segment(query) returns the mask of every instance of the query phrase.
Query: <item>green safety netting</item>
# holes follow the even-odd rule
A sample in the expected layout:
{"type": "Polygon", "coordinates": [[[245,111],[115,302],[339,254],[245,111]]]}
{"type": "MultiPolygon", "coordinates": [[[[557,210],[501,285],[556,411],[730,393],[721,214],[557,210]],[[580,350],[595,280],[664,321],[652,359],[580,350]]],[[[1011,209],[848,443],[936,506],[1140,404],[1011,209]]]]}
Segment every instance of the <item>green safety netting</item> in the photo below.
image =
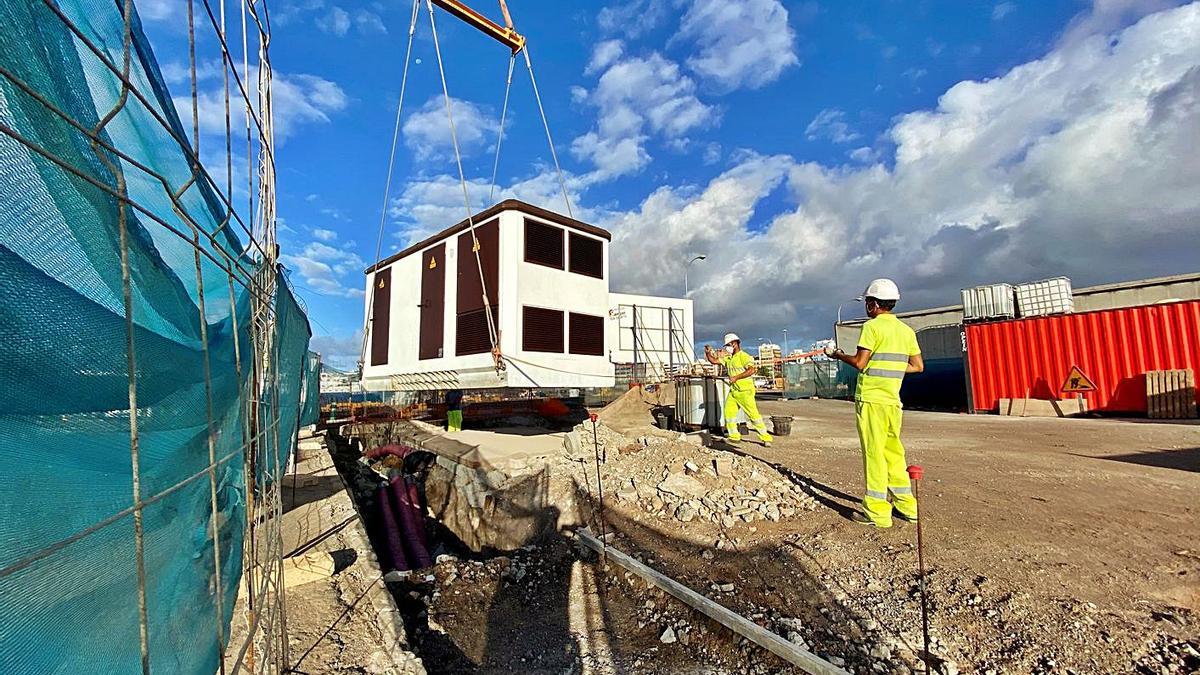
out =
{"type": "Polygon", "coordinates": [[[800,363],[790,362],[784,364],[784,376],[785,382],[783,395],[787,398],[813,398],[845,399],[853,397],[858,372],[852,367],[838,361],[826,360],[800,363]]]}
{"type": "Polygon", "coordinates": [[[320,380],[321,362],[320,355],[314,352],[308,352],[304,377],[304,393],[300,425],[308,425],[315,424],[319,417],[320,391],[320,380]]]}
{"type": "MultiPolygon", "coordinates": [[[[187,152],[176,139],[187,137],[140,26],[135,18],[130,81],[148,100],[129,96],[98,138],[129,156],[125,160],[91,141],[63,115],[90,130],[122,100],[119,79],[49,5],[53,5],[115,65],[123,61],[121,4],[112,0],[0,0],[0,215],[0,673],[140,673],[139,609],[132,504],[127,332],[116,192],[122,175],[131,200],[146,210],[128,210],[128,264],[131,286],[142,499],[158,498],[143,510],[150,667],[157,672],[214,673],[220,657],[218,625],[227,637],[240,574],[245,520],[245,395],[252,382],[251,279],[260,269],[229,227],[221,228],[226,208],[202,180],[182,194],[178,205],[200,231],[201,264],[198,279],[194,246],[154,219],[190,233],[162,185],[183,186],[192,172],[187,152]],[[212,537],[210,479],[216,482],[220,585],[212,537]],[[218,466],[210,475],[210,429],[218,466]],[[201,327],[207,327],[208,387],[201,327]]],[[[299,422],[302,375],[310,332],[306,317],[280,276],[278,291],[266,299],[278,314],[258,417],[263,435],[255,445],[259,486],[270,485],[284,470],[299,422]]]]}

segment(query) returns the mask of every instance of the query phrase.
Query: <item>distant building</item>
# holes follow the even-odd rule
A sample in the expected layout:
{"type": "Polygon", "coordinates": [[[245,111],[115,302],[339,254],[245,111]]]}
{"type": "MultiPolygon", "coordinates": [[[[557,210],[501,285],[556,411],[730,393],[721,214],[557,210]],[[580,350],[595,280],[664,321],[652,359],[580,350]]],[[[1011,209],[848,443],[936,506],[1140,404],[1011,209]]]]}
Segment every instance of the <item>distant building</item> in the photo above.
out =
{"type": "Polygon", "coordinates": [[[359,384],[354,378],[353,374],[337,371],[323,366],[320,375],[320,393],[356,393],[362,390],[359,384]]]}
{"type": "Polygon", "coordinates": [[[615,365],[617,379],[658,380],[680,371],[689,372],[695,359],[693,324],[693,303],[691,299],[615,293],[610,293],[610,306],[607,325],[607,341],[610,361],[615,365]]]}

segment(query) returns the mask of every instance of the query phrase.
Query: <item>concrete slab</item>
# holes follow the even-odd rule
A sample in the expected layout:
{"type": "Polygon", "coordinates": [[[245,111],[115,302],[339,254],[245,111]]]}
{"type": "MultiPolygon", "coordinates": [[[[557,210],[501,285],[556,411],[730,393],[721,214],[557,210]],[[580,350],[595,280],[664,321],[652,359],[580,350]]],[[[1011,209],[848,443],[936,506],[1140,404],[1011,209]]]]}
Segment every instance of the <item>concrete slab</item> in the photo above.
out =
{"type": "MultiPolygon", "coordinates": [[[[410,675],[425,675],[422,662],[408,650],[408,640],[400,613],[382,580],[382,573],[354,504],[324,445],[322,437],[308,439],[300,446],[293,474],[286,476],[280,488],[284,511],[280,524],[284,558],[284,580],[291,667],[297,672],[346,673],[345,664],[354,664],[354,669],[410,675]]],[[[247,591],[244,578],[239,588],[231,644],[244,642],[247,629],[247,591]]],[[[227,669],[234,668],[233,653],[227,656],[227,669]]]]}
{"type": "Polygon", "coordinates": [[[410,439],[420,448],[474,469],[498,469],[505,471],[524,468],[533,459],[552,456],[563,453],[565,432],[540,432],[536,429],[524,428],[500,428],[485,430],[465,430],[451,433],[437,426],[414,420],[410,424],[414,432],[410,439]]]}

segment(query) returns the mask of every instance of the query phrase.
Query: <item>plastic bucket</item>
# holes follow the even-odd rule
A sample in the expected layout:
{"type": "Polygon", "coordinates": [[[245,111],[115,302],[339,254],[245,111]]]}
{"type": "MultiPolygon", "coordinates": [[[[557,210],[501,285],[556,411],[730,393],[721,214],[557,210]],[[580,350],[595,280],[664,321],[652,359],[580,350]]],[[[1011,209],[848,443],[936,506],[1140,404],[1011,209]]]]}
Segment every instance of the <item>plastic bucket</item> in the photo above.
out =
{"type": "Polygon", "coordinates": [[[771,416],[771,420],[774,431],[774,435],[783,436],[789,436],[791,431],[792,416],[771,416]]]}

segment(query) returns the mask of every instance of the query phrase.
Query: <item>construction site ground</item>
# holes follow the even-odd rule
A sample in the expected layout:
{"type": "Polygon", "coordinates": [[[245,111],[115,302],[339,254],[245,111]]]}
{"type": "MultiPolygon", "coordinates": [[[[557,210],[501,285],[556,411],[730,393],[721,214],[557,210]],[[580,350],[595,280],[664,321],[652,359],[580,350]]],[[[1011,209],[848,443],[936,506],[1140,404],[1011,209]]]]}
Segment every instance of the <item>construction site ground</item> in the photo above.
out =
{"type": "MultiPolygon", "coordinates": [[[[907,411],[903,431],[909,461],[925,466],[921,503],[935,630],[952,659],[977,672],[1127,672],[1146,654],[1145,672],[1192,671],[1200,665],[1195,656],[1200,590],[1200,424],[1107,419],[1038,419],[907,411]],[[1191,639],[1191,645],[1163,646],[1178,638],[1191,639]]],[[[790,524],[785,543],[766,539],[749,548],[756,560],[739,560],[762,588],[775,587],[784,606],[844,597],[832,611],[866,612],[878,629],[912,640],[919,632],[913,586],[915,527],[898,522],[891,530],[874,530],[846,520],[862,492],[862,464],[855,430],[853,404],[837,401],[762,401],[764,414],[794,416],[791,436],[778,438],[771,448],[744,442],[747,453],[790,470],[825,507],[813,518],[790,524]]],[[[762,603],[773,594],[759,590],[762,603]]]]}
{"type": "MultiPolygon", "coordinates": [[[[903,432],[911,461],[925,466],[922,496],[932,629],[938,673],[1188,673],[1200,670],[1200,545],[1197,534],[1200,481],[1200,425],[1133,420],[1008,418],[908,411],[903,432]]],[[[921,635],[914,526],[899,522],[890,530],[874,530],[847,520],[862,491],[862,465],[850,402],[815,401],[761,401],[765,414],[794,416],[792,432],[768,449],[748,440],[735,449],[774,466],[815,500],[817,507],[780,520],[758,519],[725,532],[720,520],[683,522],[606,494],[606,530],[616,532],[612,545],[853,673],[920,672],[921,635]]],[[[594,560],[563,535],[498,557],[443,556],[435,568],[392,588],[406,617],[413,646],[430,672],[737,673],[799,672],[623,570],[594,560]]],[[[625,400],[610,411],[607,422],[634,436],[649,412],[625,400]]],[[[617,470],[611,459],[601,472],[617,470]]]]}

